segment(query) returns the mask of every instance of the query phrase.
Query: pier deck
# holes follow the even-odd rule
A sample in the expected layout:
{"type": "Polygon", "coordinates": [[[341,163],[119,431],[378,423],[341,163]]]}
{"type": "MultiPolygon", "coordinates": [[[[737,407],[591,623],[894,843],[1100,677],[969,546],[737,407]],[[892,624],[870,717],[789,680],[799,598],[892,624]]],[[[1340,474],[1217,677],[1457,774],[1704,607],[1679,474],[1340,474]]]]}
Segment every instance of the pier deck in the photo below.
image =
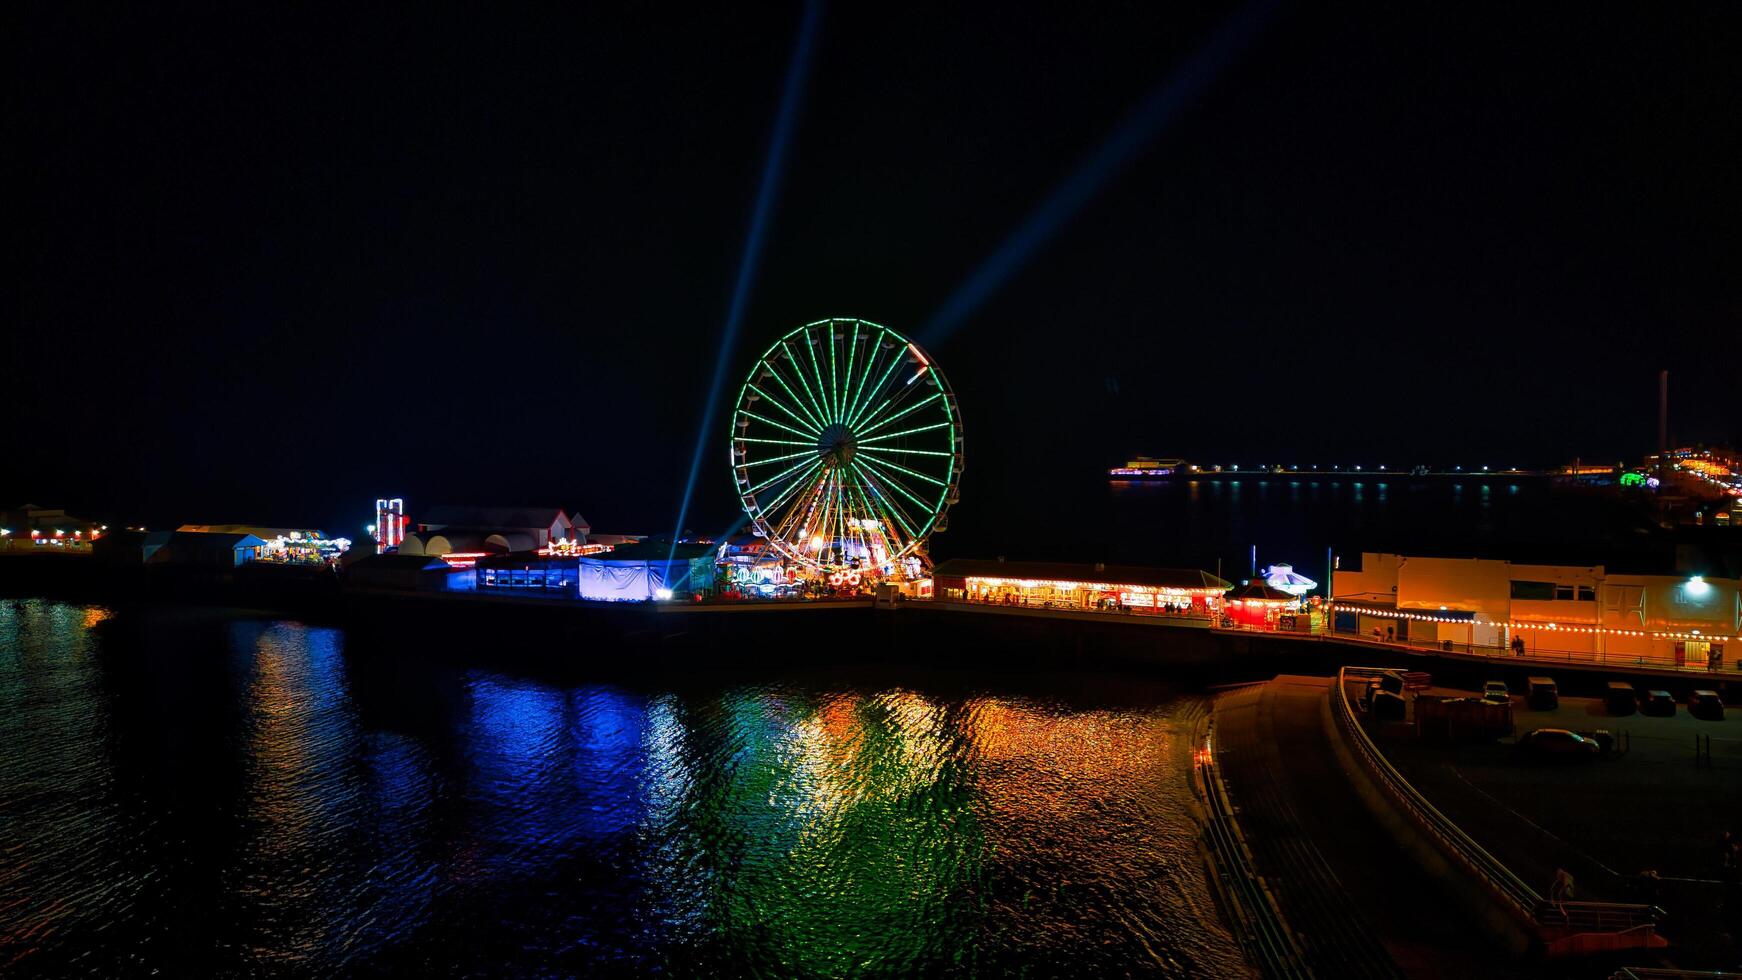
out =
{"type": "Polygon", "coordinates": [[[1217,698],[1215,755],[1260,871],[1269,881],[1314,970],[1321,976],[1370,977],[1512,976],[1480,942],[1475,926],[1454,915],[1421,915],[1420,908],[1447,904],[1433,900],[1438,885],[1402,856],[1357,797],[1337,764],[1326,716],[1332,679],[1285,675],[1217,698]]]}

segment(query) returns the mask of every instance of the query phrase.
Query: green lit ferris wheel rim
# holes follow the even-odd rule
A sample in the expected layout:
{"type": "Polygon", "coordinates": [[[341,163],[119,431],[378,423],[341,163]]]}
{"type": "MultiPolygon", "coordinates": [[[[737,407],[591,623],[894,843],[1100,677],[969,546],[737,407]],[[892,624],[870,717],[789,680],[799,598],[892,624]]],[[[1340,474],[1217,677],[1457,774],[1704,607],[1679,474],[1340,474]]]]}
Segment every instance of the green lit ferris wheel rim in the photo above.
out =
{"type": "Polygon", "coordinates": [[[946,510],[957,501],[963,458],[960,419],[955,397],[933,359],[908,338],[882,325],[860,319],[836,318],[807,323],[780,338],[756,361],[738,395],[731,428],[731,464],[740,503],[758,535],[789,560],[820,570],[890,569],[904,558],[923,554],[928,536],[947,527],[946,510]]]}

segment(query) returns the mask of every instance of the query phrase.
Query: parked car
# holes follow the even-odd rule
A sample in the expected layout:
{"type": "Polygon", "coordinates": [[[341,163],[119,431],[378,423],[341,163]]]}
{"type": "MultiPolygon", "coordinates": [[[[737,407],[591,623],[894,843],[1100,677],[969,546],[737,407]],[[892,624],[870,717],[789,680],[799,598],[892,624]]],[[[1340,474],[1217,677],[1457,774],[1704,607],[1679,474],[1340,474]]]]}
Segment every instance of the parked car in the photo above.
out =
{"type": "Polygon", "coordinates": [[[1520,751],[1534,758],[1552,759],[1594,759],[1602,752],[1598,742],[1566,729],[1552,728],[1538,728],[1519,736],[1516,744],[1520,751]]]}
{"type": "Polygon", "coordinates": [[[1499,703],[1510,703],[1510,693],[1507,684],[1500,680],[1489,680],[1484,683],[1482,699],[1499,703]]]}
{"type": "Polygon", "coordinates": [[[1601,754],[1607,755],[1614,749],[1614,735],[1608,730],[1602,729],[1594,730],[1580,730],[1575,733],[1597,744],[1601,754]]]}
{"type": "Polygon", "coordinates": [[[1640,710],[1642,714],[1667,717],[1673,717],[1676,713],[1676,703],[1672,696],[1666,690],[1650,690],[1640,696],[1640,710]]]}
{"type": "Polygon", "coordinates": [[[1717,692],[1710,690],[1695,690],[1689,695],[1688,706],[1690,714],[1697,718],[1708,720],[1720,721],[1724,720],[1724,705],[1717,692]]]}
{"type": "Polygon", "coordinates": [[[1612,681],[1607,683],[1605,700],[1608,711],[1613,715],[1632,715],[1638,706],[1636,692],[1630,683],[1621,681],[1612,681]]]}
{"type": "Polygon", "coordinates": [[[1527,700],[1531,709],[1544,711],[1553,710],[1558,707],[1558,689],[1553,678],[1539,676],[1528,677],[1527,700]]]}

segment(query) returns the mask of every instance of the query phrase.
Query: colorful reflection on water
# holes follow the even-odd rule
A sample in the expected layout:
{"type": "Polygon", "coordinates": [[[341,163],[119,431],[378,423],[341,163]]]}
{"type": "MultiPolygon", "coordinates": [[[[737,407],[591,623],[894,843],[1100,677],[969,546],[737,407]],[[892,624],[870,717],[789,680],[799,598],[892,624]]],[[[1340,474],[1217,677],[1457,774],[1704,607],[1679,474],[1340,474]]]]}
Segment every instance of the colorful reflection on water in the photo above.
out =
{"type": "Polygon", "coordinates": [[[0,973],[41,975],[615,973],[703,976],[1244,975],[1205,891],[1188,807],[1189,699],[1131,695],[1129,679],[1072,679],[1069,700],[959,683],[920,683],[893,667],[846,679],[671,686],[562,684],[367,655],[339,630],[187,614],[126,614],[31,600],[0,603],[0,973]]]}

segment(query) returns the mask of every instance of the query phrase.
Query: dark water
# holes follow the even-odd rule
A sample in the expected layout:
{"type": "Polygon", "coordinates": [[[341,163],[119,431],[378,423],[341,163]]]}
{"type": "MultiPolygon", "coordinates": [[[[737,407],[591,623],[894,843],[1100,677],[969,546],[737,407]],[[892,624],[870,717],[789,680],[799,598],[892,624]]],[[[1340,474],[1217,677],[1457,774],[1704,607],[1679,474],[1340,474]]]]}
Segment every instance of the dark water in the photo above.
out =
{"type": "Polygon", "coordinates": [[[1190,723],[1202,702],[1128,679],[1030,677],[1015,689],[962,676],[897,669],[758,682],[714,680],[677,668],[629,685],[540,680],[457,666],[331,629],[194,612],[115,613],[106,609],[24,599],[0,603],[0,974],[58,976],[499,975],[844,976],[1244,976],[1245,970],[1206,893],[1186,804],[1190,723]]]}
{"type": "Polygon", "coordinates": [[[1360,479],[1255,474],[1144,482],[1111,482],[1104,479],[1049,479],[1044,496],[1009,493],[968,497],[951,514],[951,529],[933,540],[933,552],[941,557],[1009,557],[1195,567],[1214,571],[1219,563],[1228,577],[1246,575],[1256,545],[1259,566],[1285,561],[1314,579],[1323,579],[1327,549],[1347,557],[1365,550],[1586,563],[1657,553],[1659,546],[1638,533],[1645,518],[1623,501],[1564,488],[1542,478],[1364,477],[1360,479]]]}

